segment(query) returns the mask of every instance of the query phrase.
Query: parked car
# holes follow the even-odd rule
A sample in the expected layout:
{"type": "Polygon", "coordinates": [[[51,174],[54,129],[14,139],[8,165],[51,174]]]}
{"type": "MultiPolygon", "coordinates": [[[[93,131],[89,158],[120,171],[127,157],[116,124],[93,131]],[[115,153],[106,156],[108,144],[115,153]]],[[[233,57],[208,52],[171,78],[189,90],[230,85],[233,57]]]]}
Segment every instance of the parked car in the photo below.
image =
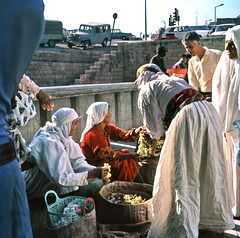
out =
{"type": "Polygon", "coordinates": [[[63,31],[62,22],[60,21],[50,20],[46,20],[45,23],[45,28],[43,36],[40,43],[40,47],[44,47],[46,43],[49,47],[53,48],[57,44],[55,43],[62,42],[63,38],[63,31]]]}
{"type": "Polygon", "coordinates": [[[132,34],[130,33],[125,33],[123,32],[119,29],[113,29],[112,34],[112,39],[118,39],[127,40],[131,40],[132,38],[132,34]]]}
{"type": "Polygon", "coordinates": [[[196,26],[190,26],[190,28],[196,32],[200,37],[207,37],[211,31],[211,28],[209,26],[205,25],[200,25],[196,26]]]}
{"type": "Polygon", "coordinates": [[[226,31],[230,28],[231,28],[237,24],[232,23],[228,23],[230,24],[221,24],[216,27],[214,32],[210,34],[210,36],[214,36],[225,35],[226,31]]]}
{"type": "Polygon", "coordinates": [[[178,39],[182,40],[185,34],[191,31],[195,31],[189,26],[174,26],[166,28],[165,32],[162,35],[162,40],[167,39],[178,39]]]}
{"type": "Polygon", "coordinates": [[[74,46],[83,46],[85,50],[89,49],[89,46],[97,44],[102,44],[103,47],[106,47],[109,40],[110,40],[111,36],[111,29],[110,24],[90,23],[88,24],[81,24],[78,31],[74,33],[71,33],[67,38],[67,43],[69,48],[71,48],[74,46]]]}

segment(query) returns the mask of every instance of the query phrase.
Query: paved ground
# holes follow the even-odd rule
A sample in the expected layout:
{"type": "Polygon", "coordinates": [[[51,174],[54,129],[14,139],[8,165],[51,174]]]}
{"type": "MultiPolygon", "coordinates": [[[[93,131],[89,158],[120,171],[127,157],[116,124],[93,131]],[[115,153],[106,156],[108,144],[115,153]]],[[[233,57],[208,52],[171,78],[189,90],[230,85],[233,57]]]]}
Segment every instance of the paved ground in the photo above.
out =
{"type": "MultiPolygon", "coordinates": [[[[43,47],[38,47],[37,51],[51,51],[56,52],[64,50],[74,51],[79,50],[84,50],[83,47],[78,47],[68,48],[67,43],[59,43],[53,48],[49,48],[47,45],[47,44],[43,47]]],[[[100,44],[92,46],[90,46],[90,48],[86,51],[105,51],[107,52],[112,50],[116,50],[117,48],[117,44],[118,40],[113,40],[110,47],[109,42],[107,47],[102,47],[102,45],[100,44]]]]}

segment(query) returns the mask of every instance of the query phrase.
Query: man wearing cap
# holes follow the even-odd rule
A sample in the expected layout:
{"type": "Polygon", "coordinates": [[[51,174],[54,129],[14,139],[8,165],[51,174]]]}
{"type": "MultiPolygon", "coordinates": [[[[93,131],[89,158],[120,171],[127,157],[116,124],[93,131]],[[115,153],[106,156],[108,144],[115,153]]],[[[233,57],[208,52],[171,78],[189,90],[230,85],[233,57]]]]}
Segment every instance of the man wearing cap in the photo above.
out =
{"type": "Polygon", "coordinates": [[[106,176],[109,168],[92,166],[87,163],[79,145],[73,141],[72,136],[74,136],[77,129],[79,129],[79,117],[75,110],[70,108],[62,108],[52,115],[52,122],[47,122],[46,125],[38,130],[29,146],[31,149],[31,154],[28,161],[36,165],[32,168],[23,172],[23,175],[26,182],[26,187],[28,198],[43,197],[48,190],[53,189],[57,192],[58,195],[63,195],[78,190],[79,186],[88,185],[88,178],[102,178],[106,176]]]}
{"type": "Polygon", "coordinates": [[[156,52],[157,54],[152,57],[150,61],[150,63],[156,64],[164,73],[166,73],[166,69],[165,65],[164,58],[166,55],[167,49],[163,46],[158,45],[156,48],[156,52]]]}

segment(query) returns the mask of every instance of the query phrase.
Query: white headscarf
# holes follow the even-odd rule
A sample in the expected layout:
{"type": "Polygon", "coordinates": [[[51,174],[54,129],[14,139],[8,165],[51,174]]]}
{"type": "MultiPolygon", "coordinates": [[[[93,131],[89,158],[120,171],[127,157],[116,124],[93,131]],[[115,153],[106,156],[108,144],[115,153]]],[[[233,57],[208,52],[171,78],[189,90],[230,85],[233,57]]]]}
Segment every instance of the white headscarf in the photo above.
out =
{"type": "Polygon", "coordinates": [[[240,56],[240,25],[233,27],[229,29],[228,30],[226,33],[226,39],[225,37],[226,42],[228,40],[233,42],[237,50],[238,58],[239,60],[240,56]]]}
{"type": "Polygon", "coordinates": [[[82,142],[84,136],[93,126],[98,124],[102,122],[105,118],[108,112],[109,108],[108,103],[104,102],[96,102],[92,104],[91,104],[88,109],[86,113],[87,115],[87,119],[86,126],[81,136],[80,142],[82,142]]]}
{"type": "Polygon", "coordinates": [[[140,67],[137,71],[137,78],[134,83],[136,84],[139,89],[140,89],[147,83],[151,81],[156,79],[158,76],[163,74],[163,73],[159,67],[155,64],[149,63],[150,64],[145,64],[140,67]]]}
{"type": "Polygon", "coordinates": [[[47,122],[45,126],[43,128],[39,129],[37,133],[35,134],[34,138],[41,134],[45,132],[49,133],[58,134],[62,143],[64,143],[65,147],[68,143],[69,134],[70,132],[72,123],[75,119],[79,118],[78,115],[74,109],[68,108],[61,108],[53,114],[52,119],[52,124],[51,122],[47,122]]]}

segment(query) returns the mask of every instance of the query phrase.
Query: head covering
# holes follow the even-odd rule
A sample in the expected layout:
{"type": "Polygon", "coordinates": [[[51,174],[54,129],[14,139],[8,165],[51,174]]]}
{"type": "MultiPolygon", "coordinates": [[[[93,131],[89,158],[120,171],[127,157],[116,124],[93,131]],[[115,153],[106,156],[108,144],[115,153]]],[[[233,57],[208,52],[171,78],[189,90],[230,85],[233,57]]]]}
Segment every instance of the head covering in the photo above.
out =
{"type": "Polygon", "coordinates": [[[228,40],[233,42],[237,50],[238,58],[239,60],[240,56],[240,26],[238,25],[239,26],[235,26],[227,30],[226,35],[225,41],[226,40],[227,41],[228,40]]]}
{"type": "Polygon", "coordinates": [[[150,64],[145,64],[140,67],[137,71],[137,78],[134,83],[138,86],[139,90],[140,89],[147,83],[157,78],[156,74],[159,75],[163,74],[163,73],[159,67],[155,64],[149,63],[150,64]]]}
{"type": "Polygon", "coordinates": [[[88,109],[86,113],[87,115],[87,119],[86,126],[81,136],[80,142],[82,142],[84,136],[87,132],[88,131],[95,125],[100,124],[105,118],[108,112],[109,108],[108,103],[104,102],[96,102],[92,104],[91,104],[88,109]]]}
{"type": "Polygon", "coordinates": [[[52,118],[52,126],[58,127],[61,131],[63,136],[68,139],[71,128],[72,122],[79,117],[77,113],[74,109],[68,108],[62,108],[58,110],[53,114],[52,118]]]}
{"type": "Polygon", "coordinates": [[[42,134],[48,133],[51,134],[56,135],[62,143],[66,146],[68,145],[69,134],[71,129],[72,121],[78,118],[79,118],[78,115],[74,109],[68,108],[61,108],[53,114],[52,118],[52,122],[50,122],[48,121],[44,127],[39,129],[34,136],[33,140],[34,139],[42,134]]]}

